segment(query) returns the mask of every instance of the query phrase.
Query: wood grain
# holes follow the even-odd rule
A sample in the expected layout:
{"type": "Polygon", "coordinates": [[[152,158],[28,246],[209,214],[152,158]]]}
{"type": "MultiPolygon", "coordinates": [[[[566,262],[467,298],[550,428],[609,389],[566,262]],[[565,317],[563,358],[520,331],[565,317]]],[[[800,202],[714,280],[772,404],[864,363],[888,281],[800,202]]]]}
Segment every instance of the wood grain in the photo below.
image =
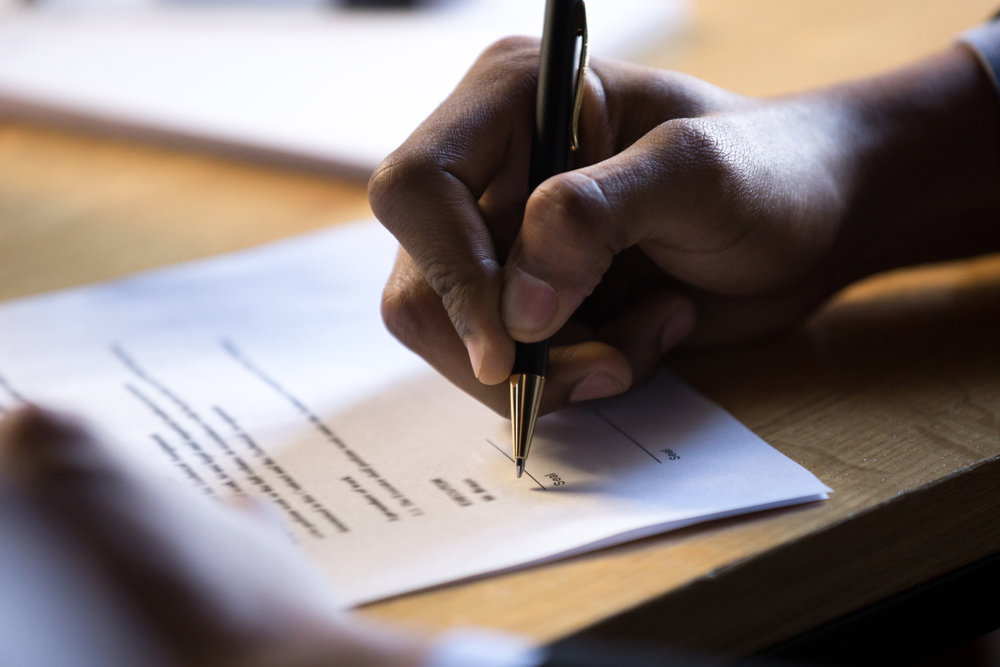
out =
{"type": "MultiPolygon", "coordinates": [[[[701,526],[529,570],[424,592],[368,606],[362,614],[427,630],[474,624],[509,630],[547,641],[585,630],[597,636],[623,636],[739,654],[773,643],[1000,549],[996,512],[1000,499],[1000,308],[1000,258],[983,259],[880,276],[846,290],[802,329],[779,340],[739,348],[675,355],[670,362],[679,373],[784,453],[811,470],[836,491],[830,501],[701,526]]],[[[11,123],[0,124],[0,300],[105,279],[156,266],[232,250],[369,214],[363,184],[251,165],[200,154],[11,123]]],[[[995,9],[995,0],[907,1],[702,0],[693,5],[691,26],[675,39],[644,54],[645,63],[682,70],[744,93],[771,95],[873,73],[948,47],[957,32],[971,26],[995,9]]]]}

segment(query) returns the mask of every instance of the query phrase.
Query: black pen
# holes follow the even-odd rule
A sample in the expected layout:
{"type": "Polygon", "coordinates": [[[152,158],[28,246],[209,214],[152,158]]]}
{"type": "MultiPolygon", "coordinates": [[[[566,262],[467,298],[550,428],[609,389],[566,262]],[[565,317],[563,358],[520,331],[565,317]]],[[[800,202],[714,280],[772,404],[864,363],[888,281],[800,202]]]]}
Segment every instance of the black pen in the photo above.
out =
{"type": "MultiPolygon", "coordinates": [[[[534,129],[529,170],[529,192],[551,177],[567,170],[569,152],[577,148],[577,128],[588,56],[586,16],[583,0],[547,0],[539,66],[534,129]]],[[[523,473],[531,442],[544,387],[547,368],[549,341],[545,340],[537,343],[516,343],[515,360],[510,380],[513,453],[518,477],[523,473]]]]}

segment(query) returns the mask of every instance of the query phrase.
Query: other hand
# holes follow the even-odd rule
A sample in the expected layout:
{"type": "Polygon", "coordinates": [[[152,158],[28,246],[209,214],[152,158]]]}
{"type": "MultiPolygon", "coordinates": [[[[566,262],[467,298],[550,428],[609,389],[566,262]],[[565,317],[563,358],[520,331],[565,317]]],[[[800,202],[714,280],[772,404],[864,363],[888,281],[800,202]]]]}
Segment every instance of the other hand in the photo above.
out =
{"type": "MultiPolygon", "coordinates": [[[[362,625],[344,614],[325,579],[306,560],[274,518],[253,502],[223,504],[151,478],[124,465],[92,433],[73,420],[28,406],[0,421],[0,468],[4,480],[39,513],[69,548],[57,556],[93,565],[117,598],[125,601],[127,618],[139,617],[139,628],[149,632],[148,665],[316,667],[333,664],[390,667],[415,667],[426,664],[431,648],[429,642],[362,625]]],[[[39,628],[38,635],[53,641],[52,628],[39,628]]],[[[79,664],[92,664],[94,656],[79,656],[79,664]]],[[[7,570],[2,577],[19,576],[7,570]]]]}

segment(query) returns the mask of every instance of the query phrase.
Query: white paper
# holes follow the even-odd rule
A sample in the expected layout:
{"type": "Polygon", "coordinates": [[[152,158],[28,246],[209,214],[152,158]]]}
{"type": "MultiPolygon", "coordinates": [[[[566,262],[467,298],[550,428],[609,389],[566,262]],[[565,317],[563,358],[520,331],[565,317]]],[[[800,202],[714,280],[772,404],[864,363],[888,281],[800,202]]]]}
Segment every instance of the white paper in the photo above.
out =
{"type": "Polygon", "coordinates": [[[510,425],[444,380],[386,333],[379,317],[379,295],[397,246],[391,236],[372,220],[226,256],[162,270],[115,282],[0,305],[0,410],[12,408],[21,397],[84,414],[103,428],[128,457],[182,484],[212,495],[245,492],[271,499],[304,549],[323,567],[348,603],[355,604],[631,539],[716,517],[825,498],[826,486],[668,372],[626,396],[568,409],[540,419],[524,477],[516,479],[510,455],[510,425]]]}
{"type": "MultiPolygon", "coordinates": [[[[367,12],[313,8],[222,7],[153,3],[132,11],[87,11],[53,7],[0,16],[0,115],[46,119],[173,141],[194,142],[256,157],[287,160],[367,175],[443,101],[488,44],[507,35],[541,35],[543,0],[468,0],[420,10],[367,12]]],[[[681,0],[589,0],[591,52],[602,56],[626,58],[676,29],[684,15],[681,0]]]]}

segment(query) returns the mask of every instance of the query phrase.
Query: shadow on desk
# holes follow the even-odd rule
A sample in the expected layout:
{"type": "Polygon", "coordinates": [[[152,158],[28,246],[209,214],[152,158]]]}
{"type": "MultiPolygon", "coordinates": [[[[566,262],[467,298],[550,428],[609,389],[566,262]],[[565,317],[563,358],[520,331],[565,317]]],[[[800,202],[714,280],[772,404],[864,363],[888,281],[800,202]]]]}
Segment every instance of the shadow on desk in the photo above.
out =
{"type": "MultiPolygon", "coordinates": [[[[635,641],[735,657],[750,655],[845,619],[1000,553],[1000,376],[1000,257],[887,274],[847,289],[801,329],[779,339],[720,351],[686,351],[672,357],[669,364],[685,379],[728,410],[782,452],[806,466],[835,491],[828,504],[783,516],[757,519],[758,525],[782,523],[786,536],[763,551],[598,624],[578,636],[594,640],[635,641]]],[[[842,653],[828,664],[906,664],[992,629],[1000,614],[989,615],[992,578],[966,590],[984,593],[976,600],[958,595],[922,608],[910,627],[914,651],[894,659],[889,638],[876,661],[846,659],[842,653]],[[971,613],[956,623],[963,598],[971,613]]],[[[775,653],[813,662],[816,651],[775,653]]],[[[752,526],[739,534],[755,538],[752,526]]]]}
{"type": "MultiPolygon", "coordinates": [[[[1000,357],[1000,255],[959,263],[888,273],[862,282],[843,291],[798,331],[762,343],[720,350],[685,351],[671,358],[671,365],[697,387],[735,412],[748,412],[753,417],[768,411],[771,422],[775,413],[766,409],[783,400],[788,409],[797,409],[822,396],[827,402],[879,388],[881,398],[933,399],[941,385],[974,386],[979,379],[996,377],[997,366],[990,363],[1000,357]]],[[[987,416],[990,426],[997,426],[995,413],[987,416]]],[[[756,430],[766,424],[748,424],[756,430]]]]}

